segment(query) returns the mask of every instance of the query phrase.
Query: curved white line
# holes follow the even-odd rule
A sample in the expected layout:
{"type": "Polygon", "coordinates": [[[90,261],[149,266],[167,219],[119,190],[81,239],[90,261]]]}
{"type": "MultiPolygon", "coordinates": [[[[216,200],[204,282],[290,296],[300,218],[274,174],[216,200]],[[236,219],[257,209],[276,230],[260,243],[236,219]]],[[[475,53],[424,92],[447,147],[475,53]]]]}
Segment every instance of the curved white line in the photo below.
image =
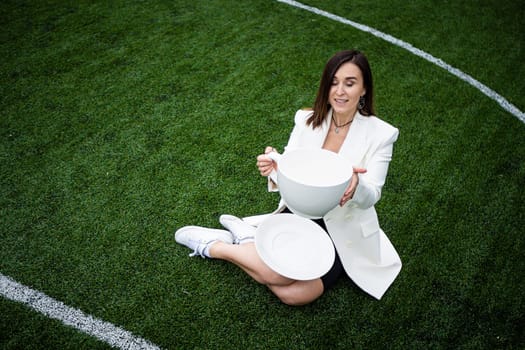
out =
{"type": "Polygon", "coordinates": [[[114,347],[122,349],[136,349],[155,350],[160,348],[146,340],[135,336],[131,333],[110,323],[95,318],[85,314],[81,311],[70,307],[40,292],[23,285],[0,273],[0,294],[10,300],[23,303],[35,310],[51,318],[61,321],[66,325],[73,327],[82,332],[101,340],[114,347]]]}
{"type": "Polygon", "coordinates": [[[287,4],[294,7],[302,9],[353,27],[362,31],[366,32],[402,48],[407,50],[413,54],[422,58],[446,70],[457,77],[473,86],[490,98],[495,101],[504,109],[525,123],[525,113],[520,110],[506,99],[487,86],[475,79],[471,76],[452,66],[440,59],[415,47],[408,43],[373,28],[347,19],[313,7],[291,0],[276,0],[276,1],[287,4]]]}

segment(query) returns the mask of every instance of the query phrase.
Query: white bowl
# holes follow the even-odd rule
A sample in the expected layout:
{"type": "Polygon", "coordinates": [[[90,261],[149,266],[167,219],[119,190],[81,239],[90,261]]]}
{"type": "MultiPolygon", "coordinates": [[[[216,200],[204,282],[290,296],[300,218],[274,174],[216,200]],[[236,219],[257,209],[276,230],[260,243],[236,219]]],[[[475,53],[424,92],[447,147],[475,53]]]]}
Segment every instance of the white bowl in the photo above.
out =
{"type": "Polygon", "coordinates": [[[337,206],[350,182],[353,172],[352,166],[339,154],[323,149],[297,149],[280,154],[270,152],[269,156],[278,163],[277,178],[280,193],[288,208],[295,214],[308,218],[320,218],[337,206]]]}

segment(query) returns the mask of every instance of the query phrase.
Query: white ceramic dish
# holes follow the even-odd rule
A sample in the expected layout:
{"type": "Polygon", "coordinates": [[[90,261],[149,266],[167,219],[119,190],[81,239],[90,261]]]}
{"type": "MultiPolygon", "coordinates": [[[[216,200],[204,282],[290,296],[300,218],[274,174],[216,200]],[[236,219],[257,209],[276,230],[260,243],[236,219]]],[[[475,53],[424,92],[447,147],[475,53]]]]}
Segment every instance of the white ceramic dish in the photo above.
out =
{"type": "Polygon", "coordinates": [[[311,280],[321,277],[329,271],[333,264],[335,257],[335,249],[329,236],[319,225],[308,219],[292,214],[274,214],[264,221],[258,226],[255,236],[255,245],[258,253],[264,262],[273,270],[286,277],[297,280],[311,280]]]}
{"type": "Polygon", "coordinates": [[[274,152],[267,155],[278,164],[277,173],[277,181],[281,195],[289,209],[296,214],[308,218],[320,218],[337,206],[353,175],[353,168],[341,155],[324,149],[297,149],[286,152],[282,155],[274,152]]]}

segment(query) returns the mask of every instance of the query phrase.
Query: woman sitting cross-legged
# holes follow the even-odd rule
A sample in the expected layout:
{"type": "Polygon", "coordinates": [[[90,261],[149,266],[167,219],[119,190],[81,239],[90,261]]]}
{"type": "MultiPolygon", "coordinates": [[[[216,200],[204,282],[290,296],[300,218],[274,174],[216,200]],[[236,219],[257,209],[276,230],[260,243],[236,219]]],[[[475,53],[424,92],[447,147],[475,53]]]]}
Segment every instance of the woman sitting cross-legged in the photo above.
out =
{"type": "MultiPolygon", "coordinates": [[[[270,268],[259,255],[254,243],[257,221],[261,216],[242,219],[229,215],[222,215],[219,220],[225,230],[191,226],[180,228],[175,234],[175,240],[193,250],[192,256],[196,255],[228,261],[238,266],[256,281],[266,286],[284,303],[291,305],[302,305],[310,303],[318,298],[346,273],[358,286],[375,298],[380,299],[395,279],[401,268],[401,261],[391,242],[380,228],[374,205],[380,198],[398,132],[396,128],[374,116],[372,75],[367,58],[360,51],[339,51],[327,63],[324,69],[313,110],[299,110],[295,116],[295,124],[284,153],[301,148],[320,148],[337,153],[343,157],[353,169],[352,178],[338,205],[321,218],[312,220],[324,230],[334,244],[336,254],[333,266],[324,276],[310,280],[296,280],[285,277],[270,268]]],[[[257,166],[262,176],[268,177],[269,190],[278,191],[278,184],[275,175],[277,165],[268,155],[274,148],[266,146],[265,153],[257,156],[257,166]]],[[[282,198],[278,208],[273,214],[290,212],[282,198]]]]}

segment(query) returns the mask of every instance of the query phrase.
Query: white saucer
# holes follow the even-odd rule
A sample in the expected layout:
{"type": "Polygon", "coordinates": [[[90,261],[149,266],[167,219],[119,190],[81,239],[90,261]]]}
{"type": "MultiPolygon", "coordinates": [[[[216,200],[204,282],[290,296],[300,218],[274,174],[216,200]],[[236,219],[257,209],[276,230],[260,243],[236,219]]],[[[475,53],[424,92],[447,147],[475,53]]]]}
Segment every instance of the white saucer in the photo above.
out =
{"type": "Polygon", "coordinates": [[[255,245],[258,253],[264,262],[273,270],[286,277],[296,280],[311,280],[321,277],[329,271],[333,264],[335,257],[335,249],[329,236],[319,225],[308,219],[292,214],[285,213],[272,215],[258,226],[255,236],[255,245]]]}

